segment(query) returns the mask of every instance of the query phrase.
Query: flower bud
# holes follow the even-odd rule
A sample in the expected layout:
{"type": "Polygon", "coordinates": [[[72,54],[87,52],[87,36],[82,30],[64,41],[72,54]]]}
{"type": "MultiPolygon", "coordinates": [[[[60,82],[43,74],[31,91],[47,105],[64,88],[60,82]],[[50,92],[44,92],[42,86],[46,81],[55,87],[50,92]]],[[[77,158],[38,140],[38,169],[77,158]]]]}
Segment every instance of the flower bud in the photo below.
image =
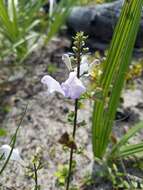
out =
{"type": "Polygon", "coordinates": [[[69,71],[72,71],[72,67],[70,58],[68,54],[64,54],[62,57],[63,62],[64,62],[67,67],[69,71]]]}

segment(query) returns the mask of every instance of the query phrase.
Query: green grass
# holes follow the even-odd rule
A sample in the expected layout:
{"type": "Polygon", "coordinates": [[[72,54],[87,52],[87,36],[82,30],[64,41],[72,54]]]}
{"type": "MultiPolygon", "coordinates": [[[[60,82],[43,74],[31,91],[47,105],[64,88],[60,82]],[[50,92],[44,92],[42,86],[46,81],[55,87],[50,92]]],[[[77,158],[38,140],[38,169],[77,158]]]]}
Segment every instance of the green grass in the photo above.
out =
{"type": "Polygon", "coordinates": [[[72,7],[76,1],[74,0],[61,0],[59,4],[54,6],[52,17],[48,14],[40,13],[40,10],[44,4],[46,0],[26,0],[20,1],[12,0],[8,0],[6,5],[2,0],[0,2],[0,38],[1,42],[0,47],[1,52],[0,53],[0,58],[2,59],[10,55],[16,58],[17,62],[21,62],[35,49],[39,46],[39,41],[43,41],[47,43],[52,37],[56,35],[58,31],[63,24],[72,7]]]}

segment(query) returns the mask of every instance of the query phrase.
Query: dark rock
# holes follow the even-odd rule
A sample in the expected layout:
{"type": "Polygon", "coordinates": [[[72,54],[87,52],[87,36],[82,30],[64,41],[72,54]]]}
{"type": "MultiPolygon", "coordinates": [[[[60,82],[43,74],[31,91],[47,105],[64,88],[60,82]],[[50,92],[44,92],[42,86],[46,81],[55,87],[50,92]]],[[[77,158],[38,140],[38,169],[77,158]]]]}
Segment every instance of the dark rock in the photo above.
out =
{"type": "Polygon", "coordinates": [[[137,121],[138,119],[138,115],[135,113],[134,112],[132,109],[128,108],[118,108],[116,114],[116,121],[125,122],[137,121]]]}
{"type": "MultiPolygon", "coordinates": [[[[43,8],[44,12],[47,13],[49,12],[49,2],[48,2],[44,4],[42,8],[43,8]]],[[[57,3],[58,3],[61,1],[59,0],[54,1],[57,3]]]]}
{"type": "MultiPolygon", "coordinates": [[[[109,43],[111,39],[117,22],[120,14],[123,3],[123,0],[117,0],[117,1],[110,3],[101,4],[93,6],[81,7],[74,7],[67,21],[68,31],[73,34],[75,32],[80,31],[84,31],[89,37],[89,43],[90,47],[94,49],[97,48],[102,50],[106,48],[109,43]]],[[[138,34],[135,46],[135,48],[142,48],[143,46],[143,19],[142,19],[140,24],[140,28],[138,34]]]]}

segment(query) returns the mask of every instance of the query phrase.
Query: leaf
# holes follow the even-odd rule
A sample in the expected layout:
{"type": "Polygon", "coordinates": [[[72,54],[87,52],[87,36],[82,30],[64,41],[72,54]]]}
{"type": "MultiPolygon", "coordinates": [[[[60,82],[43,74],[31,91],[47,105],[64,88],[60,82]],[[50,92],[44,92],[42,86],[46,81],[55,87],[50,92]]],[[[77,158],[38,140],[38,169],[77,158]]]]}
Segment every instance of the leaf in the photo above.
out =
{"type": "Polygon", "coordinates": [[[64,145],[68,147],[69,148],[75,149],[76,151],[77,147],[74,141],[70,138],[68,133],[66,131],[60,138],[58,141],[59,143],[64,145]]]}
{"type": "Polygon", "coordinates": [[[6,136],[7,134],[6,130],[4,129],[0,129],[0,136],[3,137],[1,136],[6,136]]]}
{"type": "Polygon", "coordinates": [[[125,146],[125,145],[131,137],[132,137],[138,132],[142,129],[143,129],[143,121],[141,121],[141,122],[137,124],[133,127],[130,129],[129,130],[119,141],[116,145],[114,145],[111,151],[110,156],[110,157],[112,156],[113,158],[116,154],[116,157],[120,157],[120,149],[125,146]]]}
{"type": "Polygon", "coordinates": [[[48,35],[45,41],[45,43],[49,42],[49,41],[57,32],[61,26],[62,26],[71,10],[71,8],[76,2],[75,0],[71,0],[65,1],[66,0],[61,0],[58,4],[58,5],[52,16],[52,19],[49,20],[49,26],[48,35]]]}
{"type": "Polygon", "coordinates": [[[132,156],[134,154],[138,153],[143,152],[143,142],[140,143],[132,145],[128,145],[121,147],[121,148],[118,153],[117,158],[119,158],[127,156],[132,156]]]}

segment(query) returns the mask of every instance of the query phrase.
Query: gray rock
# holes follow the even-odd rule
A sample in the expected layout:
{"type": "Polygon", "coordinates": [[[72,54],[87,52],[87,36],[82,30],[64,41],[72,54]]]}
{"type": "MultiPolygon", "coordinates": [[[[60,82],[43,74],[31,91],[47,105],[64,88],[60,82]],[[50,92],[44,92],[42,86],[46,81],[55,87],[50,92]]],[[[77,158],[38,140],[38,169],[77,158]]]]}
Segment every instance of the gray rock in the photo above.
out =
{"type": "MultiPolygon", "coordinates": [[[[93,6],[81,7],[74,7],[67,21],[67,25],[69,29],[69,31],[75,32],[80,31],[84,31],[89,37],[90,47],[95,48],[101,49],[101,50],[106,48],[109,43],[111,39],[117,22],[120,14],[123,3],[123,0],[117,0],[117,1],[110,3],[101,4],[93,6]]],[[[143,18],[142,18],[138,35],[135,47],[139,48],[143,47],[143,18]]]]}

